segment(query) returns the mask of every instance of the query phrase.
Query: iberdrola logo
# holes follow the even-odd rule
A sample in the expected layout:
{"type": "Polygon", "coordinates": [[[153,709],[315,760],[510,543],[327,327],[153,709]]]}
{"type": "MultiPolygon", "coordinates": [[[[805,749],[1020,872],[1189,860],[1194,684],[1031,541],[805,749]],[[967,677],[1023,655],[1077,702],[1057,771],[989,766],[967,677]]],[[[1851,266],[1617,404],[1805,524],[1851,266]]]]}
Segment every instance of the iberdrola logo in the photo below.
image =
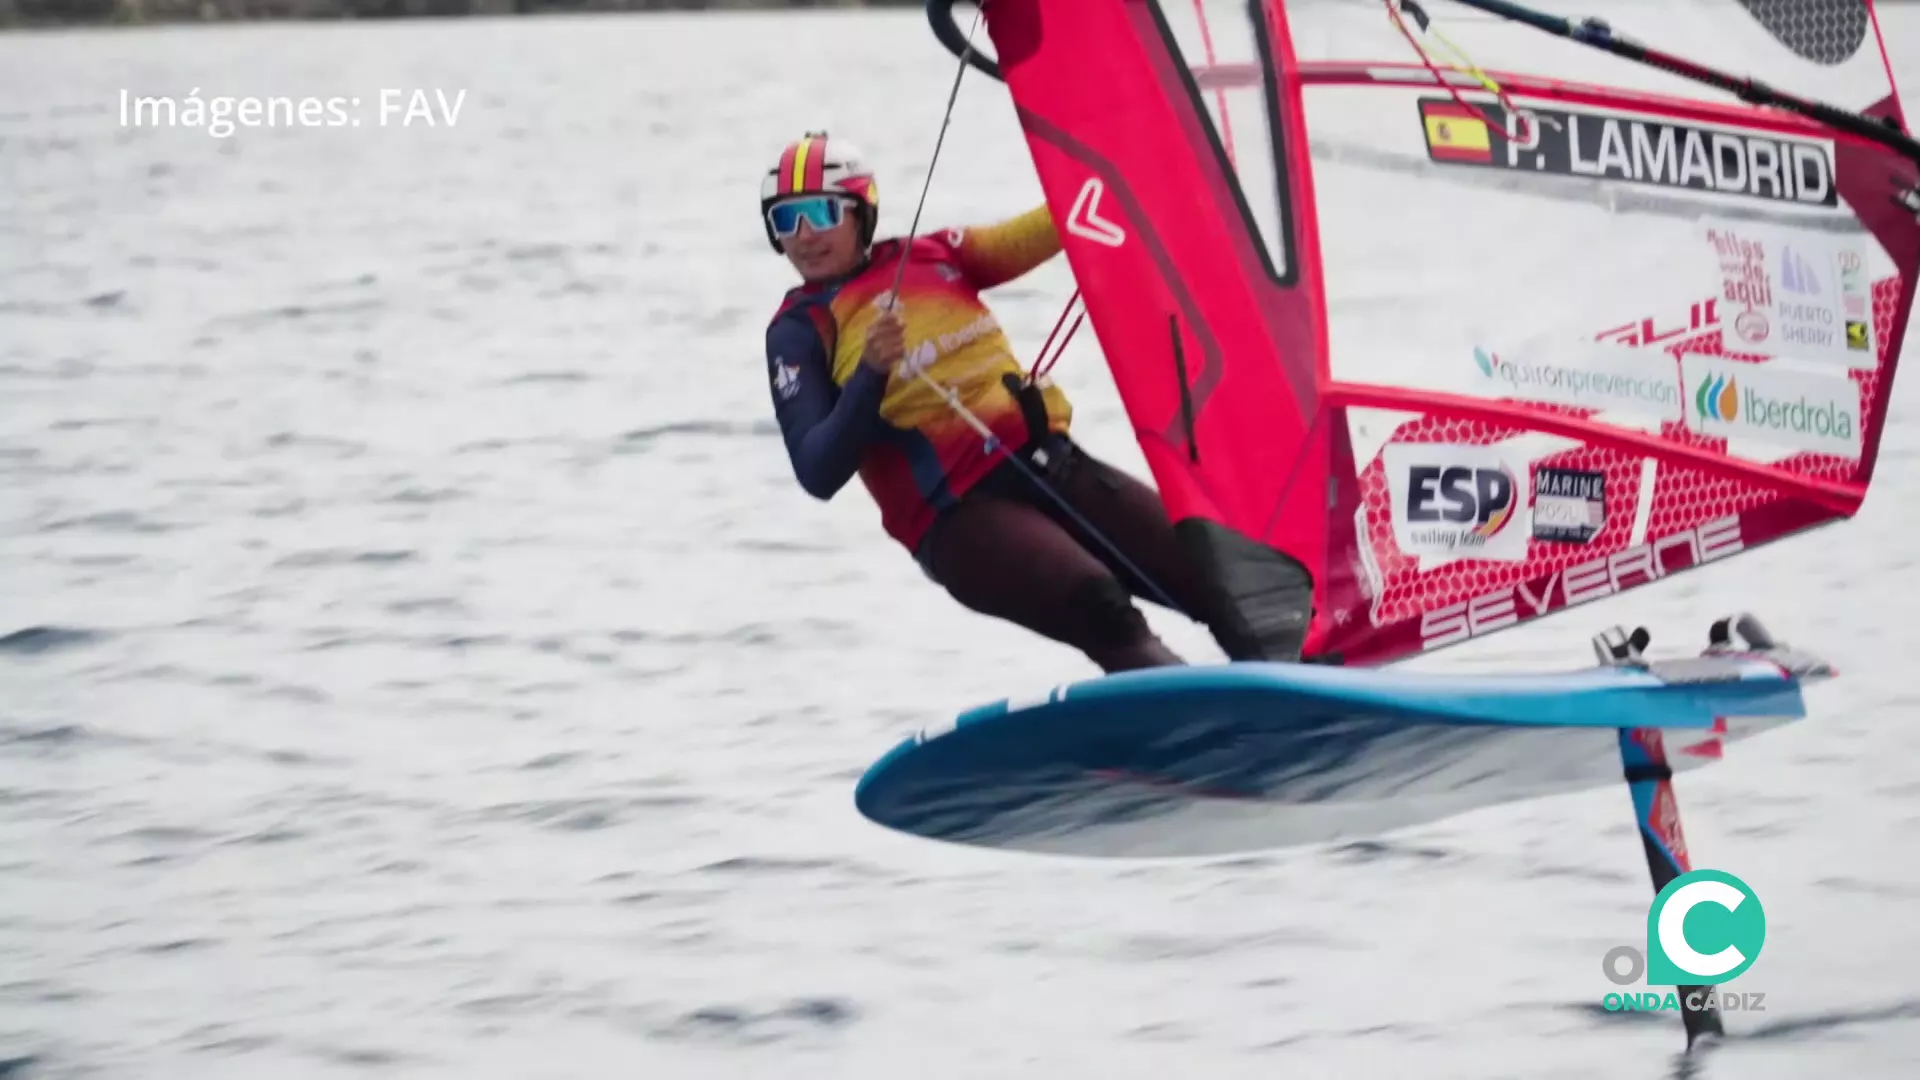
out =
{"type": "Polygon", "coordinates": [[[1711,375],[1704,379],[1697,389],[1695,401],[1697,413],[1702,417],[1730,423],[1736,420],[1738,413],[1738,399],[1737,380],[1730,377],[1711,375]]]}

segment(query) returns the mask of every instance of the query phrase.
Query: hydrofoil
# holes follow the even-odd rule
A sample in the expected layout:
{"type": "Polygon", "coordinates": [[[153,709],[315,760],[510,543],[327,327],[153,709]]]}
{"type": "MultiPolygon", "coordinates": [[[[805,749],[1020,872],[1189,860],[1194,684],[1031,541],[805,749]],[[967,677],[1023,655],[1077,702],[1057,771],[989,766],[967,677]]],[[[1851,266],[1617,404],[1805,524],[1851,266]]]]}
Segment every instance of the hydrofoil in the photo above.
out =
{"type": "MultiPolygon", "coordinates": [[[[1694,658],[1649,660],[1647,632],[1613,630],[1594,638],[1599,667],[1539,675],[1457,675],[1261,662],[1134,671],[1060,686],[1034,698],[1001,700],[962,713],[948,726],[910,736],[868,769],[855,790],[859,811],[881,825],[928,839],[1056,855],[1111,857],[1213,856],[1362,838],[1491,806],[1618,782],[1665,784],[1672,774],[1719,760],[1728,744],[1805,717],[1802,683],[1834,674],[1825,660],[1777,643],[1756,618],[1744,616],[1715,622],[1707,649],[1694,658]]],[[[1642,831],[1684,870],[1679,820],[1668,793],[1643,809],[1642,831]]]]}

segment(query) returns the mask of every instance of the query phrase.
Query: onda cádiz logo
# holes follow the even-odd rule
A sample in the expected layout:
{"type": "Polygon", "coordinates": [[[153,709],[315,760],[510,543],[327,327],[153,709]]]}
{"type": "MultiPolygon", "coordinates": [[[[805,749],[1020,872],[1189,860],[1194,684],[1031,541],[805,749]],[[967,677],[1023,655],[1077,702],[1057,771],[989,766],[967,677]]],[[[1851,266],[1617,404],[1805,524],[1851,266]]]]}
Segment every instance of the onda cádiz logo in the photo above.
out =
{"type": "Polygon", "coordinates": [[[1759,957],[1767,935],[1766,915],[1758,896],[1749,884],[1731,873],[1707,868],[1684,872],[1659,891],[1648,912],[1646,952],[1625,944],[1609,950],[1602,959],[1603,974],[1615,986],[1632,987],[1644,973],[1648,987],[1673,987],[1669,992],[1608,992],[1601,1004],[1607,1010],[1765,1011],[1765,992],[1728,992],[1718,988],[1747,971],[1759,957]]]}

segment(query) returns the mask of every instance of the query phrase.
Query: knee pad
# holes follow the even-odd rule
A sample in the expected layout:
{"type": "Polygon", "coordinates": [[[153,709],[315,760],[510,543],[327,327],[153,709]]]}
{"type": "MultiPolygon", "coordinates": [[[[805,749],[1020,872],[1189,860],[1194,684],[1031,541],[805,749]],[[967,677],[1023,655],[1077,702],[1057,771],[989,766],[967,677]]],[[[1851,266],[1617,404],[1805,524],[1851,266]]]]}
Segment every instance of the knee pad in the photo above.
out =
{"type": "Polygon", "coordinates": [[[1132,596],[1118,580],[1112,577],[1103,576],[1090,579],[1074,587],[1067,598],[1086,645],[1103,648],[1115,648],[1131,645],[1151,637],[1145,618],[1134,605],[1132,596]]]}

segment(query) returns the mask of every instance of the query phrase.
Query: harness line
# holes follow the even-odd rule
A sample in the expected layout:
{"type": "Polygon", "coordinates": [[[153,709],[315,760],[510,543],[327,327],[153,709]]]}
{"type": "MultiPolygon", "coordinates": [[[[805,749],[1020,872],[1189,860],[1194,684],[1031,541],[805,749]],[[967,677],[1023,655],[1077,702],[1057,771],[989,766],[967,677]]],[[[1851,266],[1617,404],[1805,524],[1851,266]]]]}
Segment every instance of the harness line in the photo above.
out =
{"type": "Polygon", "coordinates": [[[1511,142],[1529,146],[1535,137],[1533,116],[1515,105],[1504,89],[1433,25],[1432,20],[1416,0],[1384,0],[1390,18],[1419,57],[1426,69],[1455,102],[1470,112],[1492,130],[1501,130],[1504,126],[1496,124],[1476,105],[1466,100],[1455,85],[1443,77],[1435,63],[1407,25],[1400,11],[1405,10],[1419,25],[1422,33],[1432,35],[1457,62],[1449,65],[1449,69],[1462,73],[1473,79],[1496,98],[1517,125],[1510,137],[1511,142]]]}

